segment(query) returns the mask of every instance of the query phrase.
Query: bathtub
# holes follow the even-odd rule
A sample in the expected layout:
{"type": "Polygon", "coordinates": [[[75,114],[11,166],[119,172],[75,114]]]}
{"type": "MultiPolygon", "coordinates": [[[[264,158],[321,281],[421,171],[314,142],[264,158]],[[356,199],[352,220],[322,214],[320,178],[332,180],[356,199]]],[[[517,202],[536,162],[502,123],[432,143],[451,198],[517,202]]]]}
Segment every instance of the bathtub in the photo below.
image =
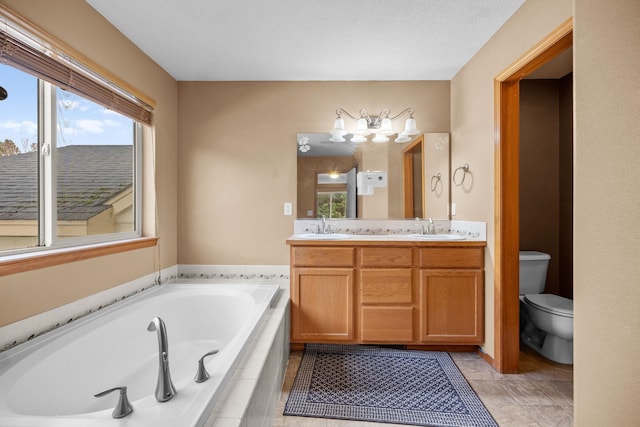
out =
{"type": "Polygon", "coordinates": [[[222,393],[259,323],[278,294],[278,285],[204,284],[182,283],[157,286],[71,323],[0,354],[0,426],[133,426],[137,427],[186,426],[202,426],[222,393]],[[156,332],[147,331],[148,324],[156,315],[165,321],[168,339],[169,368],[178,395],[164,404],[157,401],[154,394],[158,375],[158,338],[156,332]],[[99,399],[93,396],[103,390],[126,385],[128,397],[134,409],[129,416],[118,420],[111,417],[118,398],[117,391],[99,399]],[[200,357],[211,350],[220,351],[204,360],[210,377],[207,381],[198,384],[194,380],[200,357]]]}

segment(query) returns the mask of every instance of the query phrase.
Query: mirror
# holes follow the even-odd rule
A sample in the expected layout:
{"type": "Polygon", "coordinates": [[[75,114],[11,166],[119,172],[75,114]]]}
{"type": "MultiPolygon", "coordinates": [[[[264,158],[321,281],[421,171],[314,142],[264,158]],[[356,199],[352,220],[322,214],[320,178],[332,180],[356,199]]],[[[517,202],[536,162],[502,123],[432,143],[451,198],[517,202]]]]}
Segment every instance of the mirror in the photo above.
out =
{"type": "Polygon", "coordinates": [[[448,133],[429,133],[416,136],[411,142],[402,144],[390,142],[380,144],[369,141],[364,143],[332,142],[330,133],[298,133],[297,138],[297,195],[296,214],[298,219],[318,218],[324,215],[328,218],[391,219],[426,217],[448,220],[450,170],[449,163],[450,146],[448,133]]]}

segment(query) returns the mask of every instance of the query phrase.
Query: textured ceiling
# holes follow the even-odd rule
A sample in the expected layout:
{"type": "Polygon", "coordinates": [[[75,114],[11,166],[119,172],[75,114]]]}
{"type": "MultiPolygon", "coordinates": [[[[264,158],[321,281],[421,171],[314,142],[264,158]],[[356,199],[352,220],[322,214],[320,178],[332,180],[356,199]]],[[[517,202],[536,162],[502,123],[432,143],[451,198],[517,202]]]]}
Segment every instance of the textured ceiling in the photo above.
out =
{"type": "Polygon", "coordinates": [[[230,0],[85,0],[178,81],[212,81],[275,80],[286,81],[348,80],[450,80],[526,0],[230,0]]]}

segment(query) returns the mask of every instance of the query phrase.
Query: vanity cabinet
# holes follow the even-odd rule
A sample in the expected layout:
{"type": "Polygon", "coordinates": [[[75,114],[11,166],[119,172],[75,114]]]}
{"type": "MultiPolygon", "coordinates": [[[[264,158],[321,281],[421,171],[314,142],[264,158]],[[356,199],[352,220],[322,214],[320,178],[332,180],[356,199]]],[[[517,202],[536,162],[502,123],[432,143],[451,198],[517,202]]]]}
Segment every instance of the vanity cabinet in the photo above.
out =
{"type": "Polygon", "coordinates": [[[293,345],[314,342],[426,345],[463,345],[482,344],[484,337],[484,242],[448,243],[401,241],[355,241],[324,241],[288,240],[291,250],[291,341],[293,345]]]}

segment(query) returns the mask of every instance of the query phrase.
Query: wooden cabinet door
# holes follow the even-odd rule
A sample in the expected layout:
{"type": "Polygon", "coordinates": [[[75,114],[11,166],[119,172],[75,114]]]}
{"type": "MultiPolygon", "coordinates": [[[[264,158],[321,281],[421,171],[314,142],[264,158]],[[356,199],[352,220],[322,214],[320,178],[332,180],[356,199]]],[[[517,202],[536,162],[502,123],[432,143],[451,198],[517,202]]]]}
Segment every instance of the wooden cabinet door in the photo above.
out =
{"type": "Polygon", "coordinates": [[[484,336],[484,299],[483,270],[467,269],[422,269],[420,273],[419,305],[420,309],[420,341],[424,343],[453,344],[479,344],[483,342],[484,336]]]}
{"type": "Polygon", "coordinates": [[[354,327],[353,314],[354,310],[353,297],[354,270],[350,268],[294,268],[293,272],[291,292],[291,342],[342,342],[354,340],[354,327]]]}

